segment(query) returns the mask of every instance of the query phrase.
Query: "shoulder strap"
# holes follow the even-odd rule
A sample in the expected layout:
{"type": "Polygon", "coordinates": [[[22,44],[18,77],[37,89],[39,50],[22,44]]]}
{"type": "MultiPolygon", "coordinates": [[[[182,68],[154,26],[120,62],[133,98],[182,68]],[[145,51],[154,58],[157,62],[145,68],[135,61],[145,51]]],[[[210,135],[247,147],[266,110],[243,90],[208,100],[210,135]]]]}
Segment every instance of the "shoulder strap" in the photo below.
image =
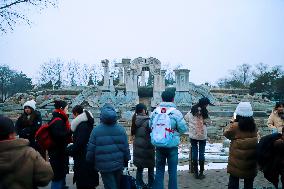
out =
{"type": "Polygon", "coordinates": [[[155,108],[157,109],[153,110],[155,111],[159,114],[161,111],[161,107],[159,106],[155,108]]]}
{"type": "Polygon", "coordinates": [[[55,118],[49,123],[48,122],[48,126],[52,125],[55,121],[61,120],[63,119],[57,117],[55,118]]]}

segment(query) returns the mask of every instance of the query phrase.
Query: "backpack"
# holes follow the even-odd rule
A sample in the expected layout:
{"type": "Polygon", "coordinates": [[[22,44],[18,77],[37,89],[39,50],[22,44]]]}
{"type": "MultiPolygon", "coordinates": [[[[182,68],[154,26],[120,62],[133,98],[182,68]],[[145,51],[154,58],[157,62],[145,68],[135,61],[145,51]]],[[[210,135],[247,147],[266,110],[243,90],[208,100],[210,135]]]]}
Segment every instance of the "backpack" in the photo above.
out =
{"type": "Polygon", "coordinates": [[[176,109],[177,108],[170,107],[172,108],[158,107],[157,106],[156,112],[158,113],[154,118],[152,125],[152,131],[150,135],[151,137],[151,142],[154,146],[159,147],[167,147],[170,142],[173,138],[174,134],[174,130],[171,129],[171,121],[169,115],[172,111],[176,109]]]}
{"type": "Polygon", "coordinates": [[[53,146],[53,142],[49,132],[49,128],[51,124],[52,125],[55,121],[60,120],[61,120],[60,118],[56,118],[54,119],[49,123],[43,124],[37,131],[35,135],[35,138],[36,142],[42,149],[47,150],[52,146],[53,146]]]}

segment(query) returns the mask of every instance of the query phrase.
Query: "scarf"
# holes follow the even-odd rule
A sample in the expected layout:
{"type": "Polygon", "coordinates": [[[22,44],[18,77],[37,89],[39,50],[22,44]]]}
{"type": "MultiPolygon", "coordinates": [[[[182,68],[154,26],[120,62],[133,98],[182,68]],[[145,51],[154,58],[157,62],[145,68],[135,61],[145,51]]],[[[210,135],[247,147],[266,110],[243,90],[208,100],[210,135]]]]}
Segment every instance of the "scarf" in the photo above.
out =
{"type": "Polygon", "coordinates": [[[64,111],[60,109],[55,109],[54,112],[56,112],[62,115],[66,121],[65,124],[68,130],[69,128],[69,131],[71,127],[68,117],[64,111]]]}
{"type": "MultiPolygon", "coordinates": [[[[70,123],[67,115],[63,110],[59,109],[55,109],[54,112],[56,112],[62,115],[66,121],[65,120],[65,125],[67,129],[67,130],[71,132],[71,124],[70,123]]],[[[68,136],[68,143],[71,143],[72,141],[72,139],[71,134],[69,138],[68,136]]]]}

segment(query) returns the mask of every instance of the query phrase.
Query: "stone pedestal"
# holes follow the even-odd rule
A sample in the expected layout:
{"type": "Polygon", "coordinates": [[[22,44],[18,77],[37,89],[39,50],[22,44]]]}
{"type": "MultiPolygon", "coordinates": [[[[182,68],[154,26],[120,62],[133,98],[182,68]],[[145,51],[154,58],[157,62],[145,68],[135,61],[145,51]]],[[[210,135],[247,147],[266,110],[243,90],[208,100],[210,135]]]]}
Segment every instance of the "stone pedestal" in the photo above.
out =
{"type": "Polygon", "coordinates": [[[176,91],[188,91],[189,89],[189,74],[190,70],[186,69],[177,69],[179,70],[174,70],[175,74],[175,78],[176,84],[175,82],[176,91]]]}
{"type": "Polygon", "coordinates": [[[189,74],[190,70],[186,69],[177,69],[179,70],[174,70],[175,74],[175,78],[176,82],[175,85],[176,89],[175,102],[177,106],[192,106],[192,96],[189,92],[189,74]]]}

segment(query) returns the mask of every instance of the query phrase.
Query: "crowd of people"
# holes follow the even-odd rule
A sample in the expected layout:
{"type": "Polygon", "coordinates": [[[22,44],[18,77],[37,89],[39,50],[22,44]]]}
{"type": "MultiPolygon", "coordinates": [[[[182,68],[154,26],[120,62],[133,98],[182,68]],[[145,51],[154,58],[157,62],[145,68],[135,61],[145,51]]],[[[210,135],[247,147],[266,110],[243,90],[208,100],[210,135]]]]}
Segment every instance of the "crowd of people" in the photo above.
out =
{"type": "MultiPolygon", "coordinates": [[[[48,132],[52,140],[52,145],[47,149],[43,149],[36,140],[36,135],[42,124],[41,114],[36,110],[36,103],[33,99],[23,105],[24,112],[18,119],[15,125],[8,117],[0,116],[0,189],[35,189],[41,186],[47,186],[51,181],[51,189],[67,189],[66,176],[69,172],[69,156],[73,157],[74,163],[74,172],[73,181],[78,189],[95,189],[99,184],[99,172],[105,189],[121,189],[121,178],[123,174],[123,169],[127,167],[131,158],[130,153],[128,136],[124,127],[118,123],[118,116],[113,105],[105,104],[101,109],[99,123],[95,123],[93,115],[81,105],[77,105],[72,108],[73,120],[69,123],[68,110],[68,102],[61,100],[54,101],[54,110],[52,114],[52,118],[49,122],[48,132]]],[[[131,137],[133,141],[133,163],[136,167],[136,189],[150,188],[155,189],[163,189],[165,169],[167,164],[169,173],[168,189],[178,189],[177,169],[178,163],[178,149],[181,134],[187,134],[191,145],[191,155],[193,175],[194,179],[205,179],[204,167],[205,161],[205,149],[207,138],[207,126],[212,124],[207,107],[212,104],[208,98],[201,98],[188,112],[185,116],[178,110],[174,102],[175,93],[166,89],[161,95],[162,101],[150,115],[146,106],[141,103],[136,105],[131,126],[131,137]],[[143,179],[143,169],[147,169],[147,184],[143,179]]],[[[284,124],[283,103],[277,103],[268,120],[268,127],[273,128],[274,133],[264,137],[259,142],[257,125],[254,120],[252,105],[248,102],[240,102],[237,107],[230,123],[223,133],[225,137],[231,140],[227,171],[229,175],[228,189],[239,189],[239,179],[244,179],[244,188],[252,189],[254,180],[257,174],[258,166],[264,172],[264,176],[278,188],[278,178],[281,174],[282,187],[284,187],[284,124]],[[260,161],[258,154],[262,154],[260,161]]]]}

